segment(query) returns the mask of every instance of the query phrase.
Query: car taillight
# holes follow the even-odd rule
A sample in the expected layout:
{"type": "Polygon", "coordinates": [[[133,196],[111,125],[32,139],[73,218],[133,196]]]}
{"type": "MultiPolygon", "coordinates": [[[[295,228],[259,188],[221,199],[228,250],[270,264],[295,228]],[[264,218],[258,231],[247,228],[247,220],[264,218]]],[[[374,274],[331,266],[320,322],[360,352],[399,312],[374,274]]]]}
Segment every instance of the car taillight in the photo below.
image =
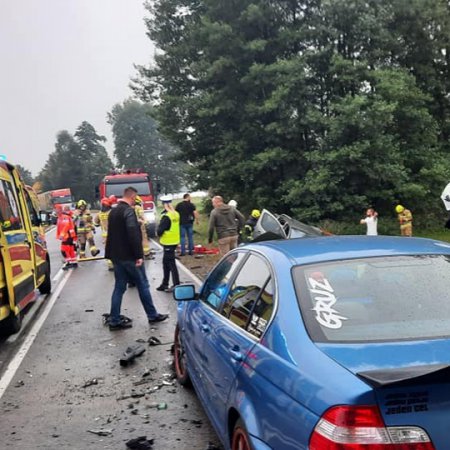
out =
{"type": "Polygon", "coordinates": [[[434,450],[434,447],[425,431],[419,427],[411,426],[386,427],[380,412],[377,406],[335,406],[326,411],[317,424],[311,436],[309,450],[434,450]]]}

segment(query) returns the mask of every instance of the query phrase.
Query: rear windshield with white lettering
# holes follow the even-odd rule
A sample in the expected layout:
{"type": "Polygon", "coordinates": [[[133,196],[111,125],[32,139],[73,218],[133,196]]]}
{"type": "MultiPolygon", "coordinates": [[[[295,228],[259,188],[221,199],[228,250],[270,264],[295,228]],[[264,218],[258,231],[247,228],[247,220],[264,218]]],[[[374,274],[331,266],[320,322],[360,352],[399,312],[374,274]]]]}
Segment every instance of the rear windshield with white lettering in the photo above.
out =
{"type": "Polygon", "coordinates": [[[293,276],[303,318],[309,334],[315,342],[374,342],[441,338],[450,336],[450,257],[442,255],[418,255],[419,256],[383,257],[351,260],[297,267],[293,268],[293,276]]]}

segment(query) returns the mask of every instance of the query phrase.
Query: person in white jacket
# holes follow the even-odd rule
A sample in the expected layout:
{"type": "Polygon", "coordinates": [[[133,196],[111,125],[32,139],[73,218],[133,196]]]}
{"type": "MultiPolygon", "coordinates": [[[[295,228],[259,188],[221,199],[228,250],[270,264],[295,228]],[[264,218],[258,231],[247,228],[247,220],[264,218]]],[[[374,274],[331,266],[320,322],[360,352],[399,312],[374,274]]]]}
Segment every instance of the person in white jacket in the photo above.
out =
{"type": "Polygon", "coordinates": [[[366,216],[365,218],[360,220],[360,224],[366,224],[367,228],[366,235],[371,236],[378,235],[377,229],[377,225],[378,213],[372,208],[368,208],[366,212],[366,216]]]}

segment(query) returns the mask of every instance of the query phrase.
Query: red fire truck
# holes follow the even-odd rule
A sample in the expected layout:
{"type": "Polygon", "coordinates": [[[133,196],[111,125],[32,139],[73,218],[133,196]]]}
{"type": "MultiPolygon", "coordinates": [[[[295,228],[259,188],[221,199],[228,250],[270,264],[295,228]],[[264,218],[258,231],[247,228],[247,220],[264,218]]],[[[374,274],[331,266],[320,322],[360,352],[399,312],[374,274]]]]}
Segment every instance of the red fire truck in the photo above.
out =
{"type": "Polygon", "coordinates": [[[147,232],[150,237],[156,236],[156,208],[153,187],[149,174],[137,169],[133,170],[129,169],[121,172],[114,171],[104,177],[99,186],[99,192],[100,198],[107,197],[114,195],[118,198],[122,197],[124,189],[131,186],[135,188],[143,201],[144,214],[147,224],[147,232]]]}
{"type": "Polygon", "coordinates": [[[63,188],[44,192],[38,194],[38,198],[40,206],[41,214],[47,214],[47,221],[54,223],[56,223],[57,214],[58,210],[63,209],[66,205],[73,209],[73,199],[70,188],[63,188]]]}

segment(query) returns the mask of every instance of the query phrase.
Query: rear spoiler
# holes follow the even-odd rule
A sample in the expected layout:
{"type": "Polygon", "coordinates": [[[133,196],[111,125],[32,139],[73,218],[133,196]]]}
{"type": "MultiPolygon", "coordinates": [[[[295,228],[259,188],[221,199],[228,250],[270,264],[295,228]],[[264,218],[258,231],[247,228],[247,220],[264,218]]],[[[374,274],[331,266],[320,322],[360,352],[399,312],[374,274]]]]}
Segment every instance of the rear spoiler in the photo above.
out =
{"type": "Polygon", "coordinates": [[[450,365],[446,364],[432,364],[430,365],[412,366],[400,368],[383,369],[371,370],[357,373],[357,376],[374,388],[390,386],[402,386],[429,383],[435,383],[450,382],[450,365]]]}

